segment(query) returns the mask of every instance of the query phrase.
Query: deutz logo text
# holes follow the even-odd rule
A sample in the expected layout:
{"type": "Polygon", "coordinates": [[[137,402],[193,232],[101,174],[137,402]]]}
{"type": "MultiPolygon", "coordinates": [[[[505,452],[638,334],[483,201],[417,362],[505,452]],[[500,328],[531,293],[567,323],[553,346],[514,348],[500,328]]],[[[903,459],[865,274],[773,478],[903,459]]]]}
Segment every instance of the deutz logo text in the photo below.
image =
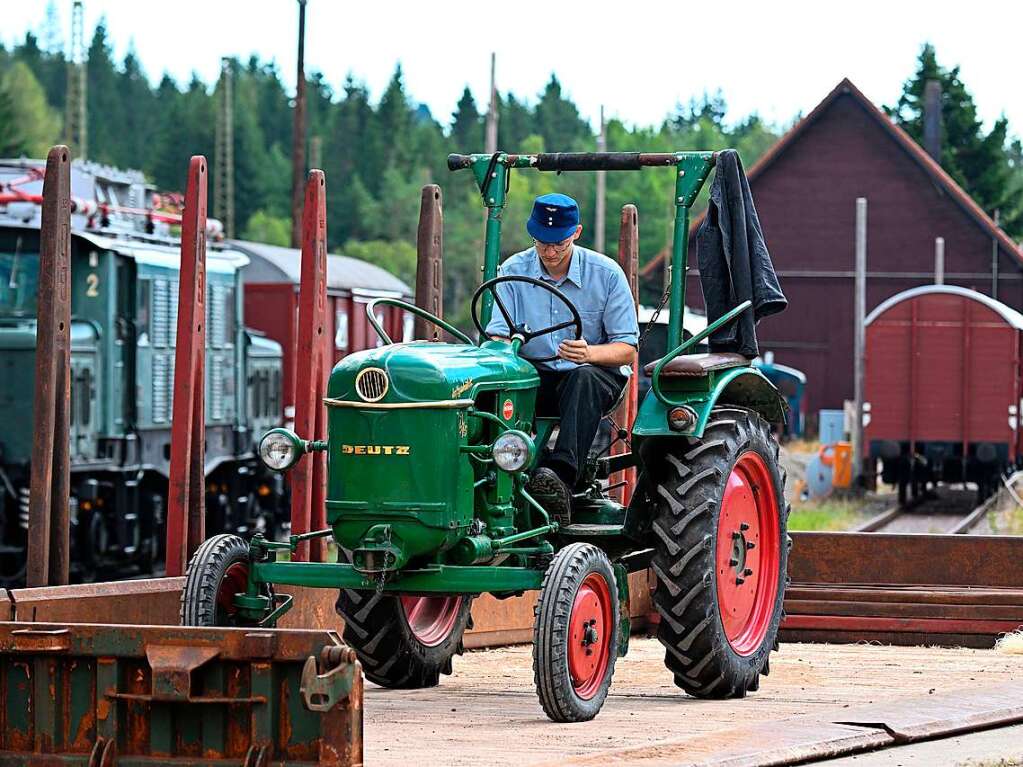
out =
{"type": "Polygon", "coordinates": [[[398,455],[405,456],[410,455],[410,446],[406,445],[356,445],[342,444],[341,454],[368,455],[398,455]]]}

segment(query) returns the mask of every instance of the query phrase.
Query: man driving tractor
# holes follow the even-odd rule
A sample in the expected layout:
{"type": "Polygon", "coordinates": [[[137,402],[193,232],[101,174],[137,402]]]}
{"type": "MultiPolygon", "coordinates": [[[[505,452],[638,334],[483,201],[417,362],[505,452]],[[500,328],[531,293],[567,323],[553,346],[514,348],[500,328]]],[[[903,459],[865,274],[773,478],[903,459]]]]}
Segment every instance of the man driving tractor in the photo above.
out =
{"type": "MultiPolygon", "coordinates": [[[[638,324],[634,301],[622,268],[611,258],[575,244],[582,232],[578,205],[573,198],[557,193],[537,197],[525,228],[533,239],[533,247],[509,257],[500,267],[500,275],[529,277],[553,285],[578,307],[583,329],[582,338],[574,341],[571,327],[535,338],[522,347],[523,356],[536,366],[540,381],[536,404],[537,415],[561,417],[554,450],[545,450],[528,486],[556,518],[569,520],[572,495],[604,414],[615,404],[627,382],[638,346],[638,324]]],[[[504,304],[516,327],[510,329],[501,312],[496,312],[485,330],[494,339],[508,340],[518,327],[539,328],[563,324],[569,316],[568,308],[551,293],[522,282],[504,282],[497,287],[497,297],[504,304]]]]}

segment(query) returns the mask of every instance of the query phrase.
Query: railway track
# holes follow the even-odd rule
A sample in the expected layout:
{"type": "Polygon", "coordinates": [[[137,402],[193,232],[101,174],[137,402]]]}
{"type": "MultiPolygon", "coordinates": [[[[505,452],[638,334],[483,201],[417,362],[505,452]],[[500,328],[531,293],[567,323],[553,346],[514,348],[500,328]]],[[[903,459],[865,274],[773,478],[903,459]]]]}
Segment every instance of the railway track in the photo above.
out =
{"type": "Polygon", "coordinates": [[[911,504],[893,506],[855,528],[854,532],[909,533],[932,534],[967,534],[981,523],[994,506],[999,495],[995,494],[977,506],[975,491],[967,489],[955,489],[943,486],[911,504]]]}

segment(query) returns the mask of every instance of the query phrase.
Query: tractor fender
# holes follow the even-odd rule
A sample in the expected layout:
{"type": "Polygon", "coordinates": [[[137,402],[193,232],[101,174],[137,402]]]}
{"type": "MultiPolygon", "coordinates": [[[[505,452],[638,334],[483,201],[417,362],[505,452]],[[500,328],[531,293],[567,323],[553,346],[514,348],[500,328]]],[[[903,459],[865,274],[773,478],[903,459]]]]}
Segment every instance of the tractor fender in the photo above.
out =
{"type": "Polygon", "coordinates": [[[727,405],[743,407],[758,413],[770,423],[785,424],[788,405],[778,389],[755,367],[738,367],[711,374],[713,378],[709,383],[708,390],[696,392],[672,392],[667,394],[676,404],[690,407],[697,415],[694,425],[689,430],[675,431],[668,426],[667,412],[672,408],[655,398],[652,389],[643,400],[633,427],[633,436],[637,438],[668,436],[701,437],[713,408],[727,405]]]}

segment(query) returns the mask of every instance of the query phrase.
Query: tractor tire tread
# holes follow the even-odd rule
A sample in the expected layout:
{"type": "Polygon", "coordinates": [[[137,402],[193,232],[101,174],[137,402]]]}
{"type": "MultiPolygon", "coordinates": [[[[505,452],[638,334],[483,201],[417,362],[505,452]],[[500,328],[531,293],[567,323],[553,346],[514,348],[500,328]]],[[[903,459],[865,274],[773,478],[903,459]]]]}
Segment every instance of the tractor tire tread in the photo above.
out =
{"type": "Polygon", "coordinates": [[[675,437],[648,449],[645,456],[656,502],[650,538],[655,551],[650,568],[655,577],[654,605],[661,618],[657,636],[665,648],[665,664],[672,672],[676,684],[694,697],[719,699],[743,697],[759,688],[760,675],[769,673],[768,655],[776,647],[787,565],[786,524],[789,508],[783,499],[784,477],[777,462],[778,449],[766,422],[755,412],[737,408],[718,408],[713,411],[702,438],[682,442],[675,437]],[[748,656],[738,656],[727,642],[718,612],[716,579],[714,574],[716,529],[723,486],[732,465],[742,452],[753,449],[761,455],[776,481],[779,506],[781,545],[778,597],[770,625],[761,646],[748,656]],[[655,461],[651,462],[654,449],[663,448],[655,461]]]}

